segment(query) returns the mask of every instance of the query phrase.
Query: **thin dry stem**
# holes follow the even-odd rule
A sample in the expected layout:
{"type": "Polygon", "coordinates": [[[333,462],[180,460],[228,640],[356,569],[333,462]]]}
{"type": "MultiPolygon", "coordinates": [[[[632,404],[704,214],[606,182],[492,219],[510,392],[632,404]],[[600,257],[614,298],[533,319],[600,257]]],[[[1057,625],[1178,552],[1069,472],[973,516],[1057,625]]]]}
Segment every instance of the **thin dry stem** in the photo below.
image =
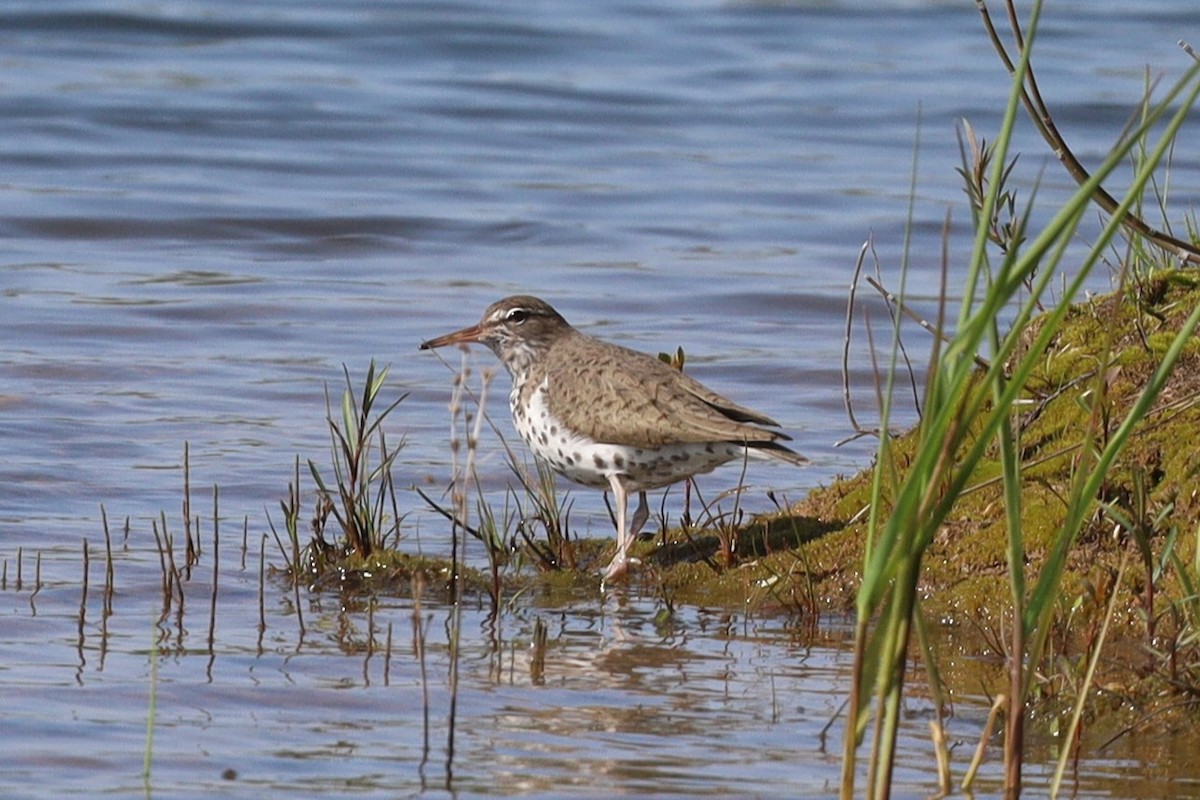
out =
{"type": "Polygon", "coordinates": [[[854,413],[849,375],[849,356],[852,338],[852,330],[856,297],[860,278],[867,253],[873,251],[873,240],[869,237],[860,248],[859,254],[856,260],[848,296],[842,355],[842,390],[845,407],[852,429],[856,432],[855,436],[838,442],[839,446],[861,436],[870,434],[858,422],[854,413]]]}
{"type": "Polygon", "coordinates": [[[982,729],[980,739],[975,749],[973,757],[961,783],[961,787],[964,792],[969,792],[973,785],[975,776],[983,762],[986,752],[988,742],[992,735],[999,713],[1009,705],[1008,696],[999,693],[994,699],[987,719],[982,729]]]}
{"type": "Polygon", "coordinates": [[[213,542],[212,557],[213,563],[211,588],[209,625],[207,637],[207,643],[209,658],[207,665],[206,672],[209,681],[212,682],[212,669],[215,658],[215,636],[219,575],[219,487],[214,483],[213,490],[213,542]]]}
{"type": "Polygon", "coordinates": [[[263,639],[267,627],[265,613],[265,553],[267,538],[264,533],[260,539],[260,552],[258,576],[258,603],[259,617],[257,647],[260,656],[263,651],[263,639]]]}
{"type": "MultiPolygon", "coordinates": [[[[1081,186],[1091,179],[1091,175],[1071,150],[1058,130],[1048,107],[1044,101],[1032,65],[1029,64],[1021,97],[1022,103],[1038,131],[1074,180],[1081,186]]],[[[1127,212],[1121,224],[1146,238],[1164,250],[1173,254],[1186,263],[1200,264],[1200,248],[1153,228],[1132,212],[1127,212]]],[[[996,28],[984,0],[975,0],[986,30],[993,46],[1009,74],[1016,75],[1016,61],[1011,57],[996,28]]],[[[1024,35],[1012,0],[1004,0],[1017,54],[1025,47],[1024,35]]],[[[1101,187],[1097,187],[1092,199],[1107,213],[1114,214],[1120,205],[1118,200],[1101,187]]],[[[1191,54],[1186,44],[1183,49],[1191,54]]]]}

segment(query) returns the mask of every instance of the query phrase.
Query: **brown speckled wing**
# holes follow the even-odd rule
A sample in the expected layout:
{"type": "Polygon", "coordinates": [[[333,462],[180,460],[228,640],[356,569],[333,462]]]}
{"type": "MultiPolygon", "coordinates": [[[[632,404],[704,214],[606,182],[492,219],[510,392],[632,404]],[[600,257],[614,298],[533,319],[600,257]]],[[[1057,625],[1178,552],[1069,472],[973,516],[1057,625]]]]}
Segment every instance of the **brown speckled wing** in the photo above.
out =
{"type": "Polygon", "coordinates": [[[548,400],[550,412],[564,424],[598,442],[650,448],[679,443],[727,442],[768,443],[788,438],[779,432],[766,430],[747,423],[776,425],[771,419],[739,405],[711,391],[689,377],[653,357],[574,332],[558,341],[543,363],[550,388],[548,400]]]}

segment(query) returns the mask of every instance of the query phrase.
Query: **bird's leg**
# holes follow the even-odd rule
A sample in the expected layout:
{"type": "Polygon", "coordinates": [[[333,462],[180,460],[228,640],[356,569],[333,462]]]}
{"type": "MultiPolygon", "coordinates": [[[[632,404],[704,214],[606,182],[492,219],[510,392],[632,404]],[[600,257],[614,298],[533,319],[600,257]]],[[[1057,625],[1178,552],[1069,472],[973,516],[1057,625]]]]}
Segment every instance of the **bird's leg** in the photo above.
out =
{"type": "Polygon", "coordinates": [[[649,512],[646,492],[642,490],[639,494],[639,504],[635,512],[631,521],[629,536],[631,541],[635,540],[649,517],[649,512]]]}
{"type": "Polygon", "coordinates": [[[609,475],[609,483],[614,495],[617,539],[617,552],[604,572],[604,580],[612,580],[625,574],[628,569],[627,551],[632,539],[628,534],[626,524],[628,493],[620,475],[609,475]]]}

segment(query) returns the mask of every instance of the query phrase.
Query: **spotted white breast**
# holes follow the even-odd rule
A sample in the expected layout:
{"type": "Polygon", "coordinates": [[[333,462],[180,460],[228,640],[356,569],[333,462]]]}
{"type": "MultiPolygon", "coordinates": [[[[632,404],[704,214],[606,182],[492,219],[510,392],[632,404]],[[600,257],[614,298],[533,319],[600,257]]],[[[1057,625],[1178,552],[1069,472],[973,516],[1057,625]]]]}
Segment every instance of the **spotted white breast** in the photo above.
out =
{"type": "Polygon", "coordinates": [[[536,455],[569,480],[593,488],[608,489],[610,475],[624,475],[631,490],[651,490],[673,483],[687,476],[708,472],[733,459],[743,457],[746,448],[734,443],[675,444],[653,449],[613,443],[597,442],[567,428],[550,411],[545,398],[549,383],[544,379],[530,394],[527,408],[520,406],[520,390],[515,385],[510,397],[510,407],[517,430],[536,455]]]}

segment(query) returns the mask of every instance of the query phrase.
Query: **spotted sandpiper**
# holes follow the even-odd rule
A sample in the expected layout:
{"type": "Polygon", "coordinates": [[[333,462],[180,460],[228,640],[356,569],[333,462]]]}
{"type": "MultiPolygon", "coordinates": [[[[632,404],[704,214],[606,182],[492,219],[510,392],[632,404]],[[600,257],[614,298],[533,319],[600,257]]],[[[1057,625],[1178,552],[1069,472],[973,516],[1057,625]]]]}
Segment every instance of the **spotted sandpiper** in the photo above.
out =
{"type": "Polygon", "coordinates": [[[649,515],[645,491],[660,488],[748,455],[764,455],[799,465],[808,460],[779,442],[791,437],[763,426],[780,427],[773,419],[724,398],[658,358],[580,333],[547,303],[533,296],[510,296],[489,306],[478,324],[423,342],[420,350],[455,344],[482,343],[492,350],[511,374],[510,406],[516,428],[535,455],[570,480],[589,487],[612,490],[615,501],[618,550],[604,573],[606,581],[623,575],[629,566],[628,550],[649,515]],[[639,505],[627,527],[628,495],[639,491],[639,505]]]}

